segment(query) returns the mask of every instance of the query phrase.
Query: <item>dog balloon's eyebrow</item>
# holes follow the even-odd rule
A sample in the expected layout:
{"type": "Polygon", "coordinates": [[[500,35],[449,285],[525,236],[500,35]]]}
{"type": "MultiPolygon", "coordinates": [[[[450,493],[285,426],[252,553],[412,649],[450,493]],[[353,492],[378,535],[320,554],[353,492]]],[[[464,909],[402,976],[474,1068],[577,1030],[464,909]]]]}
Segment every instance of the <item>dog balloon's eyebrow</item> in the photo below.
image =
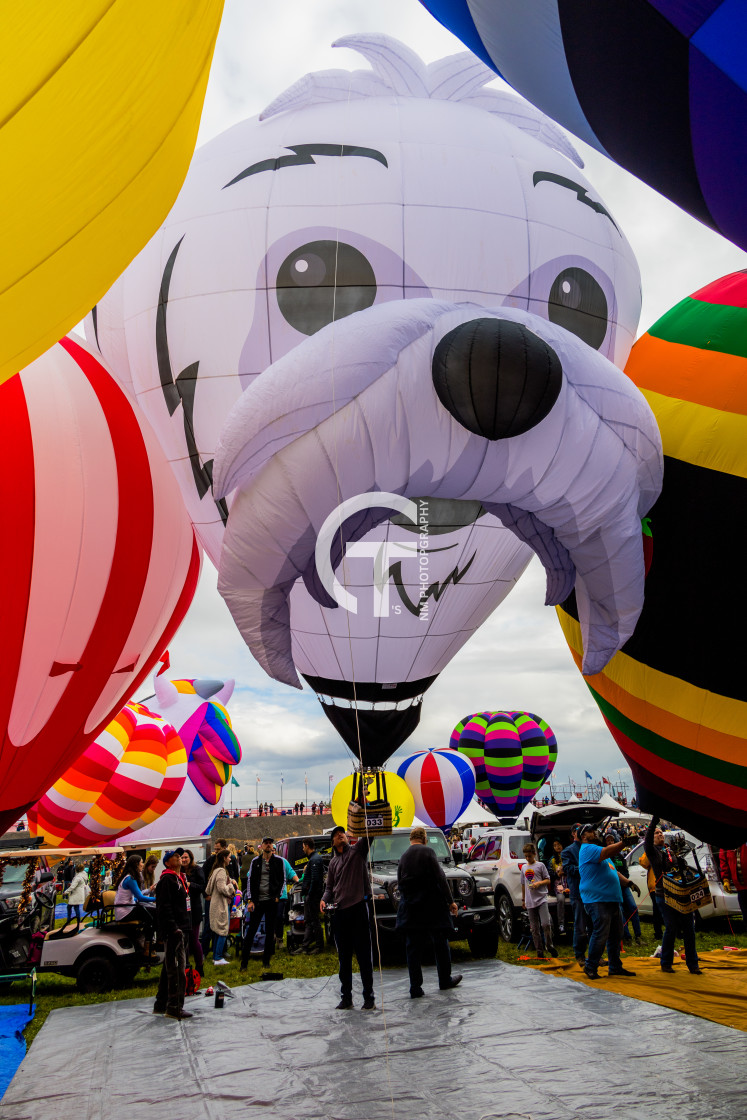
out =
{"type": "Polygon", "coordinates": [[[567,178],[552,172],[536,171],[533,175],[533,187],[544,180],[574,191],[579,201],[588,206],[596,212],[605,216],[610,220],[615,228],[620,232],[614,220],[603,204],[590,198],[585,187],[567,178]]]}
{"type": "Polygon", "coordinates": [[[221,189],[225,189],[250,176],[266,171],[274,171],[285,167],[311,164],[315,164],[314,156],[342,157],[355,156],[373,159],[388,168],[388,162],[382,153],[374,149],[353,145],[317,143],[285,146],[294,155],[286,155],[256,163],[243,170],[221,189]]]}

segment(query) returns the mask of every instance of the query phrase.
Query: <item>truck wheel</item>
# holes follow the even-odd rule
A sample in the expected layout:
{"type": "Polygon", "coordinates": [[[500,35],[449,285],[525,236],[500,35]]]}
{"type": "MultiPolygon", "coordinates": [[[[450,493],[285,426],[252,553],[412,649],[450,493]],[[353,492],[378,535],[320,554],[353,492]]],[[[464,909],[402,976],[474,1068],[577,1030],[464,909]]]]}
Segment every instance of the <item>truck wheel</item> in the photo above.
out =
{"type": "Polygon", "coordinates": [[[107,956],[92,956],[83,961],[76,974],[76,986],[81,993],[103,993],[112,989],[115,982],[115,973],[113,962],[107,956]]]}
{"type": "Polygon", "coordinates": [[[498,930],[500,937],[506,942],[511,942],[516,939],[517,927],[516,914],[510,898],[505,892],[501,894],[496,904],[496,910],[498,930]]]}
{"type": "Polygon", "coordinates": [[[468,942],[470,951],[473,957],[477,959],[495,958],[497,952],[499,941],[499,934],[497,928],[493,927],[488,929],[474,931],[468,935],[468,942]]]}

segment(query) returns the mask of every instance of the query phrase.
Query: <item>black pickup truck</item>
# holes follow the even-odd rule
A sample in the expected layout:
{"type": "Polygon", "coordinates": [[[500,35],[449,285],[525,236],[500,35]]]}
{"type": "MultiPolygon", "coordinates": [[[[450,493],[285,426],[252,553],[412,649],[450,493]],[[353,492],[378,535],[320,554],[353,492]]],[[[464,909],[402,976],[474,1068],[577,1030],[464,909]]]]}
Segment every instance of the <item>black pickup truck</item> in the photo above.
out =
{"type": "MultiPolygon", "coordinates": [[[[453,899],[459,907],[458,914],[453,918],[454,928],[449,940],[467,940],[474,957],[495,957],[498,945],[498,931],[495,912],[492,885],[489,879],[473,876],[456,865],[442,832],[435,828],[426,828],[428,844],[434,849],[447,878],[453,899]]],[[[401,936],[394,930],[399,897],[397,882],[397,866],[400,857],[409,845],[410,829],[395,829],[392,834],[372,838],[370,860],[376,922],[382,947],[401,936]]]]}

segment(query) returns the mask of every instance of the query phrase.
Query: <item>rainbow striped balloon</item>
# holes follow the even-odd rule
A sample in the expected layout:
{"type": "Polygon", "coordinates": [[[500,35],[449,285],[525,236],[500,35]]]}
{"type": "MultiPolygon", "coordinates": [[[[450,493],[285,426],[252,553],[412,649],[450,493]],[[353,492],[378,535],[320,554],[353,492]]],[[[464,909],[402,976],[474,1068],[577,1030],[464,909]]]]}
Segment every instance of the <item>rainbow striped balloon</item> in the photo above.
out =
{"type": "MultiPolygon", "coordinates": [[[[585,678],[610,730],[633,772],[641,808],[658,814],[723,849],[736,847],[747,834],[747,681],[744,670],[744,551],[737,538],[747,496],[747,272],[738,272],[714,282],[671,308],[634,346],[625,371],[644,394],[660,426],[665,462],[663,491],[646,520],[654,544],[643,609],[633,636],[601,673],[585,678]]],[[[573,595],[558,612],[564,634],[578,665],[583,650],[573,595]]]]}
{"type": "Polygon", "coordinates": [[[472,762],[477,777],[476,794],[496,816],[514,816],[535,796],[552,772],[557,758],[557,741],[548,724],[538,716],[526,712],[508,711],[504,712],[485,712],[466,717],[454,728],[449,747],[457,750],[472,762]]]}
{"type": "Polygon", "coordinates": [[[406,783],[414,799],[416,816],[422,821],[438,828],[447,829],[461,816],[475,794],[476,778],[473,765],[467,757],[452,749],[429,749],[412,754],[399,765],[397,773],[406,783]]]}
{"type": "Polygon", "coordinates": [[[126,705],[81,756],[28,812],[29,828],[33,835],[43,835],[47,844],[53,846],[73,846],[100,845],[112,842],[123,832],[140,828],[156,820],[175,802],[184,785],[187,774],[187,754],[181,739],[173,727],[143,705],[132,702],[126,705]]]}
{"type": "MultiPolygon", "coordinates": [[[[232,728],[230,717],[226,709],[216,701],[211,700],[201,705],[179,730],[188,753],[188,776],[207,805],[217,805],[225,787],[231,779],[233,767],[241,761],[241,747],[232,728]]],[[[174,681],[177,688],[184,683],[190,682],[174,681]]]]}

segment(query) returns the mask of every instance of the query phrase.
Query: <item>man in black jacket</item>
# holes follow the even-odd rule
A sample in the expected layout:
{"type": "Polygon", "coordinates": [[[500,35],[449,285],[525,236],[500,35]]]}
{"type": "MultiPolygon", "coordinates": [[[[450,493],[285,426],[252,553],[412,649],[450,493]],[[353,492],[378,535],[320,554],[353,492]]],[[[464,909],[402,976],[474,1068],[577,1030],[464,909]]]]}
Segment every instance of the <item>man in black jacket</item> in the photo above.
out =
{"type": "Polygon", "coordinates": [[[371,890],[367,861],[370,844],[368,837],[362,837],[352,846],[344,827],[338,826],[332,830],[331,837],[334,853],[329,865],[326,884],[320,907],[323,913],[329,903],[333,903],[332,930],[338,954],[341,999],[335,1010],[346,1010],[352,1008],[352,958],[354,952],[358,961],[364,997],[362,1010],[374,1010],[373,963],[370,921],[368,902],[371,890]]]}
{"type": "Polygon", "coordinates": [[[165,1013],[166,1017],[181,1020],[191,1018],[193,1013],[184,1010],[186,954],[186,946],[189,939],[191,923],[188,882],[181,872],[181,856],[185,853],[181,847],[164,852],[164,869],[155,890],[157,935],[165,944],[165,954],[154,1006],[154,1013],[165,1013]]]}
{"type": "Polygon", "coordinates": [[[324,888],[324,868],[322,856],[316,850],[312,840],[303,840],[302,845],[307,862],[303,875],[301,889],[304,900],[304,919],[305,929],[303,942],[293,955],[318,953],[324,949],[324,938],[321,921],[320,904],[324,888]],[[316,947],[312,948],[312,942],[316,942],[316,947]]]}
{"type": "Polygon", "coordinates": [[[285,869],[283,859],[272,852],[274,841],[273,837],[265,837],[260,846],[260,855],[255,858],[250,865],[247,890],[247,910],[249,917],[244,933],[240,971],[246,971],[248,961],[255,935],[263,916],[265,919],[265,936],[263,956],[263,965],[267,969],[274,951],[277,909],[285,878],[285,869]]]}
{"type": "Polygon", "coordinates": [[[455,988],[462,980],[460,973],[452,976],[448,934],[452,926],[450,916],[458,913],[457,903],[453,901],[447,880],[434,850],[428,846],[426,830],[418,825],[410,831],[410,846],[400,858],[398,866],[398,883],[400,898],[395,927],[405,933],[407,962],[410,981],[410,998],[423,997],[422,951],[430,941],[434,948],[440,990],[455,988]]]}

